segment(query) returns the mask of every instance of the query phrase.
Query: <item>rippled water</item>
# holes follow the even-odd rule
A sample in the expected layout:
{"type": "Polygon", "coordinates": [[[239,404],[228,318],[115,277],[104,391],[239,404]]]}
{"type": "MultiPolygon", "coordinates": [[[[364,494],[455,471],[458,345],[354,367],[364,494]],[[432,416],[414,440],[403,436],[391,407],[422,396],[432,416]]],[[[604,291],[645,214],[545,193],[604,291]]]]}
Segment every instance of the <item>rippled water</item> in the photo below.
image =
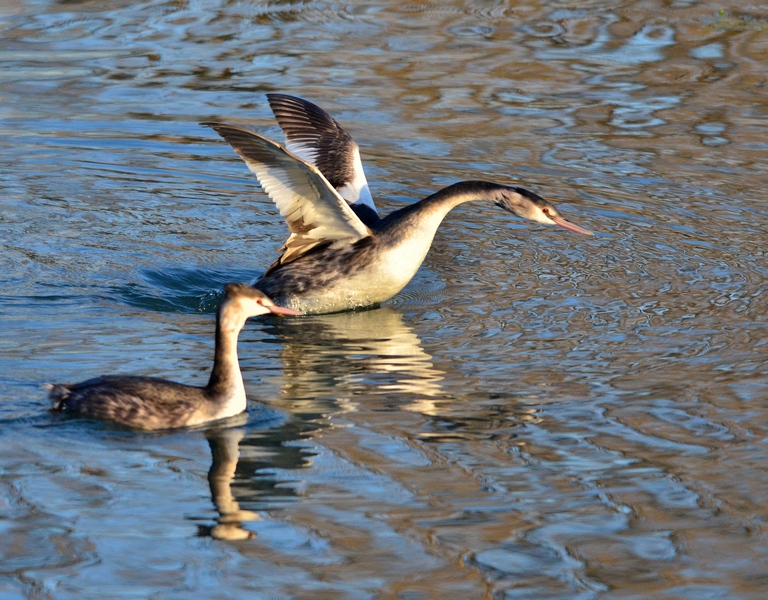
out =
{"type": "Polygon", "coordinates": [[[763,598],[768,590],[767,266],[764,185],[768,168],[768,13],[761,3],[633,0],[401,3],[6,0],[0,8],[0,381],[0,597],[5,598],[763,598]],[[143,373],[203,385],[210,367],[214,308],[223,282],[252,279],[271,264],[286,228],[239,159],[200,120],[235,120],[281,140],[263,95],[270,90],[302,95],[328,109],[359,142],[374,196],[385,213],[460,179],[515,180],[555,201],[567,218],[600,233],[592,239],[520,221],[493,208],[469,204],[449,214],[422,269],[403,292],[377,310],[302,318],[253,320],[241,336],[240,358],[252,402],[247,415],[213,428],[152,436],[48,414],[42,382],[79,380],[101,373],[143,373]]]}

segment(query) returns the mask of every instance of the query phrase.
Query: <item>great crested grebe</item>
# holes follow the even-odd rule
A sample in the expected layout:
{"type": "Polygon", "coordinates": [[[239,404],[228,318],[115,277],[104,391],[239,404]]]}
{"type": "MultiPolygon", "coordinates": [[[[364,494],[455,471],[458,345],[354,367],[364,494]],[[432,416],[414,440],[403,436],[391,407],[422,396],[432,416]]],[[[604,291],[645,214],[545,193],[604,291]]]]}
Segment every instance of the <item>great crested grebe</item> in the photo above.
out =
{"type": "Polygon", "coordinates": [[[66,411],[89,418],[105,420],[140,429],[153,430],[190,426],[233,416],[246,409],[246,396],[237,354],[237,338],[247,319],[254,316],[266,314],[296,315],[296,311],[275,305],[264,293],[245,284],[228,284],[225,289],[225,295],[217,311],[214,362],[209,382],[205,387],[190,386],[159,378],[123,375],[102,376],[75,384],[57,384],[48,386],[53,411],[66,411]]]}
{"type": "Polygon", "coordinates": [[[593,235],[589,231],[564,219],[549,202],[525,188],[480,181],[466,181],[453,184],[418,202],[395,211],[384,218],[379,218],[364,174],[357,144],[328,113],[306,100],[282,94],[268,94],[270,105],[286,137],[286,148],[243,127],[213,122],[201,123],[212,128],[230,144],[257,177],[263,189],[275,203],[288,225],[291,234],[281,250],[282,254],[253,285],[281,304],[305,313],[327,313],[375,305],[394,296],[410,281],[425,258],[439,225],[450,210],[462,203],[476,200],[490,202],[522,218],[561,227],[580,234],[593,235]]]}

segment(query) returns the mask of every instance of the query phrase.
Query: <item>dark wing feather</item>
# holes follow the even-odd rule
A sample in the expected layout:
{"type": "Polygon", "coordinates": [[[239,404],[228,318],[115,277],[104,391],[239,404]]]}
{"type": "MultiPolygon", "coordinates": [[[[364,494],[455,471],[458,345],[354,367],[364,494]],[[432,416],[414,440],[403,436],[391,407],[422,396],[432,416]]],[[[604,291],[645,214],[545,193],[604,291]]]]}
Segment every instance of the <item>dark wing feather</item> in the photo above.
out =
{"type": "Polygon", "coordinates": [[[75,413],[83,417],[110,421],[133,427],[144,429],[160,429],[176,426],[194,411],[197,406],[206,401],[203,388],[193,387],[162,379],[136,376],[103,376],[72,385],[58,384],[49,386],[52,410],[75,413]]]}
{"type": "Polygon", "coordinates": [[[268,101],[276,119],[286,137],[286,148],[317,167],[329,182],[349,204],[362,204],[370,208],[377,215],[376,210],[363,169],[358,146],[351,136],[345,131],[333,117],[320,107],[306,100],[289,95],[272,93],[267,95],[268,101]]]}

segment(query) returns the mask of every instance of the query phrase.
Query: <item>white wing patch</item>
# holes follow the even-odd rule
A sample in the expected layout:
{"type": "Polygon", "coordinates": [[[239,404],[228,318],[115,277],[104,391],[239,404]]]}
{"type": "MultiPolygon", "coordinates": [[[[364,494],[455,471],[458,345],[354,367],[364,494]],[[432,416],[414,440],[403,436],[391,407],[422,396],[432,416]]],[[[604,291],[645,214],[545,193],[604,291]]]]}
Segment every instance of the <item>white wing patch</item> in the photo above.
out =
{"type": "Polygon", "coordinates": [[[308,163],[309,163],[315,166],[318,154],[317,148],[313,144],[303,143],[293,143],[287,139],[286,140],[285,148],[308,163]]]}
{"type": "Polygon", "coordinates": [[[363,224],[315,166],[280,145],[241,127],[215,123],[204,123],[218,132],[243,159],[248,167],[257,177],[264,191],[274,201],[292,233],[285,244],[280,263],[291,262],[321,242],[344,240],[351,243],[371,235],[371,231],[363,224]]]}
{"type": "Polygon", "coordinates": [[[353,165],[354,178],[350,181],[346,182],[344,186],[337,190],[342,197],[350,204],[362,203],[376,211],[376,207],[373,200],[363,168],[358,148],[355,148],[354,155],[354,167],[353,165]]]}

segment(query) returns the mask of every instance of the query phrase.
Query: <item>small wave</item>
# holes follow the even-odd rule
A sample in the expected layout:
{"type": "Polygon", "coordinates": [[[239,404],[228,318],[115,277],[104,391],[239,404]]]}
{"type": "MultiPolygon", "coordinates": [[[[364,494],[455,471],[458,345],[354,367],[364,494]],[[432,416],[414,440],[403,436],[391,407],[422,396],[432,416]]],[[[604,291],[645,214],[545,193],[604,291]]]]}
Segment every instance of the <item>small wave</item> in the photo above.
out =
{"type": "Polygon", "coordinates": [[[214,312],[221,298],[223,285],[230,282],[251,282],[257,278],[257,272],[247,270],[225,269],[208,269],[200,267],[173,267],[162,269],[143,269],[139,271],[142,282],[111,287],[111,291],[122,302],[134,307],[160,312],[214,312]]]}

